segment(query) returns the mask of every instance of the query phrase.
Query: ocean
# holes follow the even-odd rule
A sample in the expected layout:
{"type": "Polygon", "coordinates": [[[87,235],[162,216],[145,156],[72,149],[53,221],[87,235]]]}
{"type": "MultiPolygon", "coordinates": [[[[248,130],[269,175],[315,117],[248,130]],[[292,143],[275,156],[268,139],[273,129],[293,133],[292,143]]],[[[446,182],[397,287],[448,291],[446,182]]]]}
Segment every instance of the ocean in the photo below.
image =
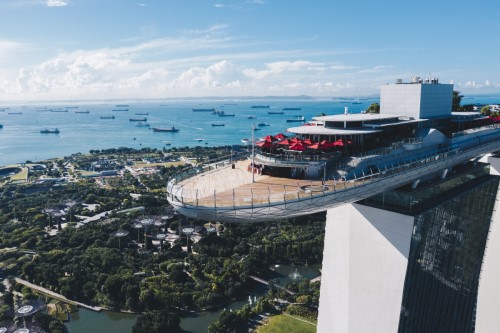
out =
{"type": "MultiPolygon", "coordinates": [[[[80,102],[0,104],[0,124],[4,125],[0,130],[0,166],[28,161],[36,161],[70,155],[74,153],[87,153],[91,150],[108,148],[127,147],[140,149],[145,147],[158,148],[234,145],[241,145],[243,138],[251,138],[252,127],[263,121],[269,125],[254,133],[256,138],[271,134],[285,133],[287,128],[300,125],[300,123],[289,123],[285,120],[301,114],[307,120],[322,113],[329,114],[343,114],[345,105],[349,108],[349,112],[358,113],[365,109],[373,102],[379,102],[378,98],[362,99],[328,99],[323,99],[213,100],[169,100],[98,102],[80,102]],[[229,114],[234,113],[235,117],[220,117],[209,112],[193,112],[192,108],[213,108],[229,114]],[[142,118],[146,117],[150,127],[138,127],[136,122],[129,121],[130,118],[142,118]],[[180,132],[153,132],[152,127],[177,127],[180,132]],[[284,108],[301,108],[301,110],[283,111],[285,114],[268,114],[269,111],[280,111],[284,108]],[[43,134],[41,129],[59,129],[59,134],[43,134]],[[254,105],[269,105],[269,108],[250,108],[254,105]],[[51,112],[44,109],[65,110],[69,112],[51,112]],[[222,123],[226,126],[212,126],[212,123],[222,123]],[[107,116],[114,116],[116,119],[100,119],[107,116]],[[128,109],[128,111],[115,112],[114,109],[128,109]],[[75,113],[88,110],[90,113],[75,113]],[[247,119],[251,115],[257,119],[247,119]],[[362,104],[353,104],[354,100],[362,104]],[[124,107],[117,105],[129,105],[124,107]]],[[[500,103],[500,96],[485,96],[483,97],[467,97],[463,103],[500,103]]]]}

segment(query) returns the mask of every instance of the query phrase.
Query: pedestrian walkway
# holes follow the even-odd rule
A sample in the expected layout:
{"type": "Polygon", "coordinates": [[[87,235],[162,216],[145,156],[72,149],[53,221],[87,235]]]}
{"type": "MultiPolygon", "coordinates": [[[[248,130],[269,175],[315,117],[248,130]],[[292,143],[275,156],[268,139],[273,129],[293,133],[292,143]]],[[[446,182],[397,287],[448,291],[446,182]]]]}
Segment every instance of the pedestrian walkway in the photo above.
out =
{"type": "Polygon", "coordinates": [[[77,301],[71,300],[62,295],[40,286],[36,285],[25,280],[19,278],[15,278],[15,281],[18,283],[28,287],[38,292],[53,298],[64,302],[70,304],[78,306],[94,311],[98,312],[102,310],[104,309],[101,307],[97,307],[88,305],[77,301]]]}

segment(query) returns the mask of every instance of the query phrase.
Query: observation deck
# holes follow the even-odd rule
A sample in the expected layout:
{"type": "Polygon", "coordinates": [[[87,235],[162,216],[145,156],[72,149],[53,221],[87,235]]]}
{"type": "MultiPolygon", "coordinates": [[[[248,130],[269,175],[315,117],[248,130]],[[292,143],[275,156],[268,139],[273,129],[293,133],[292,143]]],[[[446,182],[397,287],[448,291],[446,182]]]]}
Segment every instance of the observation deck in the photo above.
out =
{"type": "MultiPolygon", "coordinates": [[[[399,158],[385,164],[377,163],[375,168],[355,168],[341,179],[323,180],[306,180],[276,177],[257,174],[257,169],[253,168],[254,176],[252,178],[252,169],[250,160],[236,162],[233,167],[229,162],[215,169],[199,173],[193,169],[191,174],[179,175],[171,179],[167,186],[168,200],[179,213],[188,217],[204,220],[227,222],[259,222],[294,217],[322,211],[347,203],[355,202],[385,191],[399,187],[440,172],[488,153],[500,150],[500,130],[494,126],[463,133],[459,142],[451,140],[446,147],[437,149],[423,146],[409,150],[399,158]]],[[[384,154],[373,156],[373,160],[379,161],[384,158],[384,154]]],[[[370,158],[366,158],[364,165],[370,162],[370,158]]]]}

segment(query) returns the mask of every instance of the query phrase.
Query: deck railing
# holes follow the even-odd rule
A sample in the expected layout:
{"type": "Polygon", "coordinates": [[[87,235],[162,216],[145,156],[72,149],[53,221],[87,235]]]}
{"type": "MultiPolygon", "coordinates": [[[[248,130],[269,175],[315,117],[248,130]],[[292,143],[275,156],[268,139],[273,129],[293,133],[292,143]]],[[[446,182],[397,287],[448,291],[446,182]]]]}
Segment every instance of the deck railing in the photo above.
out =
{"type": "Polygon", "coordinates": [[[472,158],[474,154],[482,154],[485,150],[494,151],[500,149],[500,132],[495,132],[478,137],[466,141],[475,141],[480,144],[473,146],[461,144],[445,148],[432,150],[385,165],[380,166],[377,170],[358,170],[349,174],[340,180],[314,181],[299,181],[295,184],[279,185],[264,185],[260,184],[254,188],[238,188],[232,189],[232,194],[225,190],[218,192],[214,189],[212,194],[206,195],[201,195],[198,189],[189,189],[181,185],[176,185],[180,182],[177,178],[170,181],[167,187],[167,191],[171,200],[186,206],[213,208],[222,207],[247,207],[262,206],[292,202],[299,200],[310,199],[333,194],[359,187],[390,177],[413,170],[448,161],[457,156],[463,154],[472,158]]]}

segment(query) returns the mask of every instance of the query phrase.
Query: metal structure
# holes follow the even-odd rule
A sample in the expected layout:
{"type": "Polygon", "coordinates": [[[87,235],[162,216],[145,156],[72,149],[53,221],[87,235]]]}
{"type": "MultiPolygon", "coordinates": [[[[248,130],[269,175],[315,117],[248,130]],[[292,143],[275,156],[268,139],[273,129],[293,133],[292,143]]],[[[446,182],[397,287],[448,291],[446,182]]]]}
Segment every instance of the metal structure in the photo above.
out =
{"type": "Polygon", "coordinates": [[[119,247],[121,250],[121,238],[125,237],[129,235],[129,231],[128,230],[120,229],[111,234],[111,237],[118,238],[119,243],[119,247]]]}

